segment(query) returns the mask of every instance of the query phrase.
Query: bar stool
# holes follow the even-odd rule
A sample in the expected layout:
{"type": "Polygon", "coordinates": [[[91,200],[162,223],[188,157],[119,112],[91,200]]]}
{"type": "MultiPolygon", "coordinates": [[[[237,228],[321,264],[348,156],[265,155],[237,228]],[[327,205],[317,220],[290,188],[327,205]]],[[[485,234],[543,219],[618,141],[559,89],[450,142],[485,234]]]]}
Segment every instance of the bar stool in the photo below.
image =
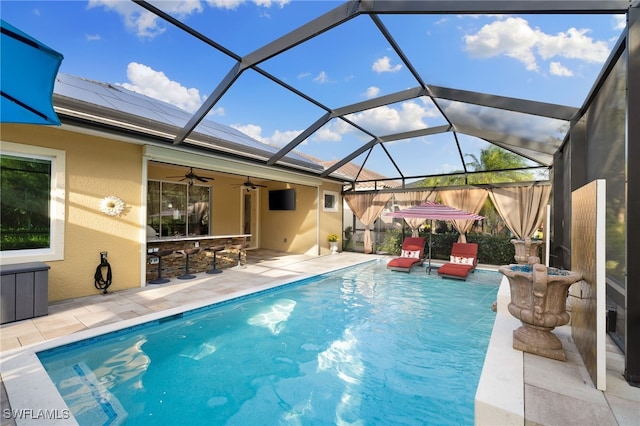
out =
{"type": "Polygon", "coordinates": [[[149,253],[148,256],[158,259],[158,271],[157,278],[153,280],[149,281],[149,284],[158,284],[169,283],[170,279],[162,277],[162,258],[169,255],[173,254],[175,250],[168,249],[160,250],[156,252],[149,253]]]}
{"type": "Polygon", "coordinates": [[[218,246],[214,246],[206,248],[205,250],[213,253],[212,268],[212,269],[206,271],[207,274],[216,274],[224,272],[222,270],[217,268],[217,252],[219,252],[225,249],[225,245],[216,245],[218,246]]]}
{"type": "Polygon", "coordinates": [[[247,267],[241,264],[241,259],[242,251],[249,246],[246,242],[242,244],[238,244],[230,246],[230,249],[238,250],[238,263],[236,267],[233,268],[238,269],[239,269],[247,267]]]}
{"type": "Polygon", "coordinates": [[[196,254],[200,252],[200,248],[187,248],[189,249],[184,249],[180,251],[179,252],[185,256],[185,272],[184,274],[177,277],[179,279],[184,280],[196,278],[196,276],[192,274],[190,274],[189,269],[189,263],[190,255],[196,254]]]}

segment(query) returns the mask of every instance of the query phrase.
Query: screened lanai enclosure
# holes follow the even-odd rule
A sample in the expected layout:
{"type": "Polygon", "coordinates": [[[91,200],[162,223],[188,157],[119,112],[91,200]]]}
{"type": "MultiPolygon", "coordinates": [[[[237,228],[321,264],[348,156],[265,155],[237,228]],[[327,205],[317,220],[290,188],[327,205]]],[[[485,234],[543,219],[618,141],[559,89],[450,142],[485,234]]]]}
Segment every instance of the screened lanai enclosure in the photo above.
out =
{"type": "MultiPolygon", "coordinates": [[[[196,153],[213,153],[275,170],[282,169],[342,184],[343,194],[325,194],[332,209],[346,199],[344,227],[364,233],[387,210],[434,197],[461,209],[460,194],[474,193],[495,203],[511,191],[545,190],[550,213],[544,232],[551,265],[571,269],[585,260],[581,248],[590,245],[572,227],[572,220],[590,223],[575,215],[576,192],[595,181],[603,181],[606,218],[592,243],[606,266],[606,303],[608,333],[626,354],[625,376],[630,383],[640,384],[640,266],[628,261],[640,254],[633,243],[640,235],[640,171],[628,161],[640,156],[640,56],[639,1],[512,1],[416,0],[264,2],[279,7],[279,12],[252,15],[242,8],[242,2],[137,2],[112,4],[94,1],[90,7],[103,7],[126,21],[146,22],[146,27],[130,28],[148,39],[159,37],[164,55],[153,64],[155,69],[170,68],[169,64],[180,64],[179,79],[189,83],[205,71],[206,82],[196,99],[179,105],[181,111],[162,111],[170,119],[148,131],[149,123],[157,121],[152,110],[129,112],[125,99],[109,99],[110,105],[89,111],[97,117],[107,117],[109,107],[121,110],[111,119],[130,120],[127,131],[196,153]],[[379,205],[375,217],[353,216],[356,201],[379,205]],[[219,15],[214,26],[201,12],[203,7],[214,7],[219,15]],[[261,19],[269,19],[279,25],[260,25],[261,19]]],[[[64,90],[80,90],[61,75],[54,100],[57,107],[65,109],[64,90]]],[[[132,61],[128,66],[129,75],[154,71],[132,61]]],[[[117,92],[117,86],[107,85],[104,92],[117,92]]],[[[135,91],[135,83],[122,85],[135,91]]],[[[587,286],[605,285],[590,281],[587,286]]]]}
{"type": "MultiPolygon", "coordinates": [[[[585,263],[583,247],[592,247],[605,266],[606,278],[598,282],[585,280],[585,290],[606,285],[605,302],[586,290],[584,300],[606,305],[608,334],[625,353],[625,378],[633,385],[640,385],[640,264],[633,261],[640,253],[634,242],[640,238],[640,169],[631,162],[640,156],[640,0],[468,0],[256,1],[263,13],[250,12],[241,2],[155,1],[108,2],[95,0],[88,8],[104,8],[113,19],[112,25],[125,25],[148,43],[125,45],[112,58],[99,57],[87,50],[83,62],[125,60],[130,83],[91,83],[60,73],[53,102],[66,125],[107,129],[121,136],[178,148],[195,155],[204,154],[198,167],[206,167],[206,154],[247,163],[265,170],[262,179],[281,179],[285,170],[303,185],[309,176],[342,185],[342,193],[324,194],[324,208],[346,211],[343,227],[361,233],[382,226],[384,212],[429,199],[469,211],[489,199],[498,207],[504,194],[542,192],[537,199],[550,206],[544,232],[551,266],[569,269],[585,263]],[[159,99],[175,85],[171,78],[185,83],[184,97],[162,108],[133,93],[125,94],[121,87],[159,99]],[[143,92],[134,78],[142,74],[155,76],[155,85],[143,92]],[[581,206],[603,205],[604,218],[580,217],[590,210],[581,206]],[[599,201],[577,194],[597,180],[599,201]],[[357,203],[378,206],[370,218],[355,213],[357,203]],[[153,39],[160,44],[163,55],[146,56],[153,39]],[[572,222],[594,223],[589,232],[575,231],[572,222]],[[471,193],[478,195],[472,208],[460,200],[471,193]],[[215,23],[202,13],[203,8],[215,8],[215,23]],[[130,58],[145,58],[150,65],[133,62],[130,58]],[[169,76],[155,70],[177,70],[169,76]]],[[[603,330],[593,317],[585,328],[603,330]]],[[[502,218],[510,213],[502,202],[502,218]]]]}
{"type": "MultiPolygon", "coordinates": [[[[596,42],[590,60],[581,71],[586,76],[577,90],[563,90],[564,81],[546,82],[537,80],[533,91],[522,86],[523,82],[507,82],[515,77],[514,66],[519,60],[527,67],[541,67],[524,52],[505,52],[516,61],[501,59],[499,68],[480,59],[498,55],[489,32],[520,30],[536,33],[535,15],[552,14],[578,28],[593,20],[604,22],[624,18],[629,1],[588,2],[492,1],[393,1],[294,2],[286,6],[300,9],[287,34],[261,34],[261,28],[251,28],[251,34],[223,33],[193,17],[181,20],[181,11],[161,2],[135,2],[201,42],[203,55],[216,64],[211,69],[210,94],[172,139],[174,144],[194,144],[205,116],[230,125],[235,122],[229,105],[240,104],[249,111],[258,129],[273,136],[264,136],[253,129],[243,129],[276,148],[274,152],[257,156],[268,165],[285,165],[285,155],[294,152],[318,159],[327,166],[319,174],[350,184],[391,180],[403,186],[435,175],[462,174],[464,183],[474,173],[476,182],[495,180],[468,163],[493,145],[519,156],[519,169],[529,170],[534,180],[546,180],[554,158],[605,60],[612,48],[596,42]],[[430,44],[428,31],[451,29],[443,23],[458,17],[473,19],[479,14],[502,14],[502,19],[469,35],[456,35],[446,44],[430,44]],[[461,42],[476,60],[472,68],[461,68],[452,56],[461,42]],[[365,74],[375,74],[375,86],[360,87],[346,83],[365,74]],[[366,168],[381,174],[377,179],[364,178],[362,170],[366,168]],[[356,165],[355,175],[340,172],[346,164],[356,165]],[[309,74],[287,65],[302,61],[309,74]],[[424,42],[415,43],[414,38],[423,36],[424,42]]],[[[576,36],[557,36],[557,42],[571,49],[576,36]]],[[[621,26],[608,36],[618,38],[623,31],[621,26]]],[[[510,174],[492,170],[506,181],[510,174]]],[[[563,57],[557,51],[545,55],[563,57]]],[[[563,55],[569,63],[572,55],[563,55]]]]}
{"type": "Polygon", "coordinates": [[[545,232],[552,266],[572,268],[572,200],[573,192],[599,178],[606,184],[605,241],[597,240],[606,258],[606,310],[617,315],[606,328],[627,356],[625,376],[630,383],[640,383],[640,267],[626,260],[639,256],[633,243],[640,234],[640,172],[628,160],[640,157],[640,92],[640,11],[638,1],[475,1],[390,1],[308,2],[280,2],[290,10],[283,33],[257,25],[248,16],[232,29],[211,24],[171,2],[137,2],[139,15],[149,13],[159,30],[170,32],[174,42],[167,44],[167,60],[184,62],[185,76],[204,66],[210,76],[206,94],[187,119],[170,126],[162,137],[166,143],[217,152],[272,167],[292,169],[343,183],[345,198],[369,196],[389,201],[390,195],[429,191],[480,189],[486,191],[515,186],[551,185],[551,216],[545,232]],[[226,124],[265,144],[269,149],[253,149],[234,133],[211,139],[203,137],[208,119],[226,124]],[[181,43],[198,44],[199,58],[185,57],[180,51],[181,43]],[[592,34],[591,29],[599,25],[610,30],[592,34]],[[470,61],[458,61],[463,53],[470,61]],[[503,160],[491,162],[494,154],[503,160]]]}

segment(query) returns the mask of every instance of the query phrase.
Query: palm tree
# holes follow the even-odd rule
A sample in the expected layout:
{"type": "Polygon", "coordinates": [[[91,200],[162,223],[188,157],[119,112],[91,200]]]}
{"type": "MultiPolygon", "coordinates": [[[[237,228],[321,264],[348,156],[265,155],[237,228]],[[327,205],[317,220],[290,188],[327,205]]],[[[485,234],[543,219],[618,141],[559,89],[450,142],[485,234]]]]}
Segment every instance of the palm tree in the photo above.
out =
{"type": "MultiPolygon", "coordinates": [[[[525,159],[511,152],[505,150],[497,146],[492,146],[488,148],[481,150],[479,159],[473,154],[467,154],[473,161],[467,163],[467,167],[476,171],[488,171],[488,173],[474,174],[469,176],[469,183],[496,183],[520,181],[530,181],[534,178],[533,173],[525,170],[513,170],[516,169],[522,169],[528,166],[525,159]]],[[[487,198],[483,207],[479,213],[485,217],[483,225],[491,234],[496,234],[506,229],[506,227],[503,220],[497,212],[490,198],[487,198]]]]}
{"type": "MultiPolygon", "coordinates": [[[[486,171],[488,173],[476,173],[465,175],[465,171],[458,171],[446,176],[438,176],[426,178],[412,185],[419,187],[441,187],[471,184],[479,184],[530,181],[534,180],[534,175],[531,171],[521,170],[528,167],[526,160],[518,155],[494,145],[480,151],[479,159],[475,154],[466,154],[472,161],[466,163],[467,171],[478,172],[486,171]]],[[[483,227],[492,234],[496,234],[507,228],[497,212],[491,201],[488,197],[479,215],[484,216],[483,227]]]]}
{"type": "Polygon", "coordinates": [[[473,171],[493,171],[490,173],[477,174],[469,176],[469,183],[494,183],[520,181],[530,181],[534,179],[533,173],[525,170],[513,170],[516,169],[522,169],[528,166],[525,159],[514,153],[505,150],[497,146],[493,145],[488,148],[480,150],[480,159],[474,154],[466,154],[465,157],[469,157],[473,160],[465,164],[473,171]]]}

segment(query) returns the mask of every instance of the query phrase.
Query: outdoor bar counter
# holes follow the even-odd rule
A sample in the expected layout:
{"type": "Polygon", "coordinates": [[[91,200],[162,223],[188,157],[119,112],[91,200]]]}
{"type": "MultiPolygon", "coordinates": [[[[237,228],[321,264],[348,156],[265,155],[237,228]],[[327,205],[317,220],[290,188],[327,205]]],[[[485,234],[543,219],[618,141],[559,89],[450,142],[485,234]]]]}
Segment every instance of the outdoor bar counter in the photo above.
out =
{"type": "Polygon", "coordinates": [[[158,257],[153,254],[163,251],[173,251],[173,253],[162,256],[162,277],[170,278],[172,279],[185,273],[186,257],[181,250],[199,248],[199,252],[190,255],[189,262],[189,274],[204,272],[212,268],[213,252],[206,249],[217,246],[224,246],[223,250],[216,252],[216,264],[218,269],[222,269],[237,266],[240,258],[241,265],[246,262],[246,251],[236,249],[231,246],[244,245],[251,234],[237,234],[235,235],[201,235],[158,237],[151,237],[147,239],[146,281],[148,282],[158,277],[158,257]]]}

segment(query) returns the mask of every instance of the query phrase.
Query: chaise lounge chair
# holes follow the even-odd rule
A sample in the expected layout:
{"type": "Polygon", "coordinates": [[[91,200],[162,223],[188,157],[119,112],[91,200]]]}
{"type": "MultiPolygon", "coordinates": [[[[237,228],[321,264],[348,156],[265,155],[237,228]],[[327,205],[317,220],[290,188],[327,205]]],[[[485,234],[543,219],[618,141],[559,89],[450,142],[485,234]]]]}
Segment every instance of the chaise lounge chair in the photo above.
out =
{"type": "Polygon", "coordinates": [[[413,266],[419,266],[423,263],[425,239],[422,237],[408,237],[403,240],[401,256],[388,261],[387,268],[395,271],[410,272],[413,266]]]}
{"type": "Polygon", "coordinates": [[[477,263],[478,244],[474,243],[454,243],[452,248],[450,260],[451,261],[438,268],[438,274],[443,277],[464,280],[466,280],[469,273],[475,270],[477,263]]]}

